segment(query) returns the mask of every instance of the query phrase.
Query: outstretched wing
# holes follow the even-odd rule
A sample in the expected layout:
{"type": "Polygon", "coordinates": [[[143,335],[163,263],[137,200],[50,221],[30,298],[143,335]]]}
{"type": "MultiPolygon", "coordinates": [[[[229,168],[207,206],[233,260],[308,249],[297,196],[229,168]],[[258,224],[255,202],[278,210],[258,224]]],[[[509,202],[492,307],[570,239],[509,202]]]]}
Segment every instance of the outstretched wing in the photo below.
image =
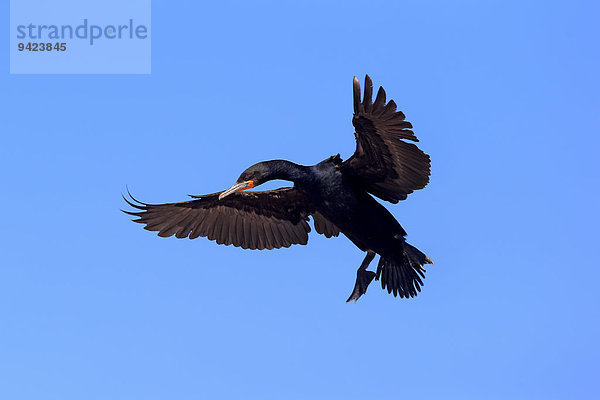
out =
{"type": "Polygon", "coordinates": [[[307,222],[310,211],[306,206],[310,203],[301,192],[294,188],[284,188],[270,191],[238,192],[219,200],[218,193],[201,196],[191,196],[197,199],[185,202],[162,204],[149,204],[138,201],[129,194],[131,200],[125,198],[126,203],[140,211],[133,212],[123,211],[128,214],[139,218],[132,221],[147,225],[143,228],[152,231],[159,231],[158,236],[167,237],[174,235],[178,238],[188,237],[192,239],[202,236],[221,244],[238,246],[247,249],[271,249],[289,246],[293,244],[307,244],[310,228],[307,222]]]}
{"type": "Polygon", "coordinates": [[[415,145],[401,140],[405,139],[417,142],[419,141],[411,130],[412,126],[409,122],[405,121],[405,115],[400,111],[396,111],[396,103],[392,100],[386,103],[386,97],[385,90],[380,86],[374,103],[372,100],[373,86],[368,74],[365,78],[365,92],[362,102],[360,85],[358,79],[354,78],[353,86],[354,92],[354,114],[352,122],[355,128],[355,134],[357,145],[355,153],[346,161],[342,165],[345,171],[365,186],[370,193],[384,200],[394,203],[406,199],[407,195],[415,190],[425,187],[429,181],[430,169],[430,158],[415,145]]]}

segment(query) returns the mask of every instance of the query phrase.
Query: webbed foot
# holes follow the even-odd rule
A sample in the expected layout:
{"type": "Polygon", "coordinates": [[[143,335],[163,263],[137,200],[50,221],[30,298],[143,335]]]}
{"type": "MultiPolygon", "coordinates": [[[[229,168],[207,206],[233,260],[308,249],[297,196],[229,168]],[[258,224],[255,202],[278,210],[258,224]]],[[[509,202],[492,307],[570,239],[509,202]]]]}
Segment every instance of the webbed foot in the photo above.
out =
{"type": "Polygon", "coordinates": [[[352,293],[346,302],[350,302],[352,300],[356,301],[364,294],[365,294],[367,289],[369,285],[375,277],[375,272],[364,270],[357,270],[357,277],[355,285],[352,293]]]}
{"type": "Polygon", "coordinates": [[[365,270],[373,259],[376,253],[371,251],[368,251],[366,256],[361,265],[357,271],[357,276],[354,288],[352,293],[346,302],[350,302],[352,300],[357,301],[366,291],[369,285],[375,277],[376,275],[374,272],[365,270]]]}

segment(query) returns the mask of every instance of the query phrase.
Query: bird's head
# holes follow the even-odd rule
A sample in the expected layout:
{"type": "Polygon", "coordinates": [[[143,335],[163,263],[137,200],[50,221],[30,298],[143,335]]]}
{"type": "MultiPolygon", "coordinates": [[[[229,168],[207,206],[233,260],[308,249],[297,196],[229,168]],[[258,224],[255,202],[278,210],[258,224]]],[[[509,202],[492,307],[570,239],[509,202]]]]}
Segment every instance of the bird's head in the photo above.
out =
{"type": "Polygon", "coordinates": [[[234,193],[255,187],[273,179],[274,173],[276,172],[268,162],[260,162],[250,167],[243,172],[242,173],[234,185],[230,188],[224,191],[219,195],[219,199],[222,199],[234,193]]]}

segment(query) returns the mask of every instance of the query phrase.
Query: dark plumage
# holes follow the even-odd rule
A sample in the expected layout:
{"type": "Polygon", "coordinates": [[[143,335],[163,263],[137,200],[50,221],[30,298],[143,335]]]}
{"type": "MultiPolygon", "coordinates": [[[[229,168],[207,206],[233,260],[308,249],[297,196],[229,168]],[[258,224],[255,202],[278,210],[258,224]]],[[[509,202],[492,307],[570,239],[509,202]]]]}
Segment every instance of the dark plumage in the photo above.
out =
{"type": "Polygon", "coordinates": [[[250,249],[271,249],[307,243],[310,228],[307,222],[312,215],[316,231],[328,237],[337,236],[342,233],[367,254],[357,273],[355,287],[348,301],[359,299],[374,278],[381,280],[382,287],[395,296],[414,297],[420,290],[425,271],[423,264],[433,263],[427,256],[405,241],[406,232],[387,209],[374,199],[372,195],[393,203],[406,199],[408,194],[427,185],[430,173],[430,158],[415,145],[404,140],[418,141],[401,111],[397,111],[393,100],[386,103],[385,91],[381,86],[373,103],[371,79],[366,75],[364,96],[361,102],[359,81],[354,77],[354,113],[353,122],[357,144],[356,152],[345,162],[337,154],[313,166],[303,166],[284,160],[265,161],[252,166],[242,173],[234,186],[226,191],[202,196],[192,196],[195,200],[165,204],[146,204],[134,199],[125,199],[137,212],[123,211],[138,218],[133,221],[145,224],[145,229],[158,232],[159,236],[168,237],[174,235],[179,238],[203,236],[218,243],[250,249]],[[267,191],[242,191],[275,179],[294,182],[294,187],[267,191]],[[368,271],[367,267],[376,254],[380,255],[377,272],[368,271]]]}

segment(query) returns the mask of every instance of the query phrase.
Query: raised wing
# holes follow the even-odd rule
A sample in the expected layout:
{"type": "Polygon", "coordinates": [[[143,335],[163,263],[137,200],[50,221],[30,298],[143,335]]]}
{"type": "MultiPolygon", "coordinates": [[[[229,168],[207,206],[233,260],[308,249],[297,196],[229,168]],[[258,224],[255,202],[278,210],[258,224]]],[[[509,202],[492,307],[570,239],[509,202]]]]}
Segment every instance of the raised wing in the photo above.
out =
{"type": "Polygon", "coordinates": [[[400,111],[396,111],[396,103],[392,100],[386,103],[386,97],[385,90],[380,86],[374,103],[372,100],[373,86],[368,74],[365,78],[365,92],[362,102],[360,85],[358,79],[354,78],[353,86],[354,92],[354,114],[352,122],[355,128],[355,134],[357,145],[355,153],[346,161],[342,165],[345,171],[365,186],[370,193],[384,200],[394,203],[406,199],[407,195],[415,190],[425,187],[429,181],[430,169],[430,158],[415,145],[401,140],[405,139],[417,142],[419,141],[411,130],[412,126],[409,122],[405,121],[405,115],[400,111]]]}
{"type": "Polygon", "coordinates": [[[174,235],[178,238],[188,237],[192,239],[202,236],[221,244],[238,246],[247,249],[271,249],[289,246],[293,244],[307,244],[310,228],[307,222],[310,211],[306,206],[310,203],[301,192],[294,188],[284,188],[270,191],[237,192],[219,201],[218,197],[219,193],[200,196],[191,196],[197,199],[185,202],[162,204],[149,204],[138,201],[129,194],[131,199],[124,198],[127,203],[139,211],[133,212],[123,211],[128,214],[139,218],[132,221],[147,225],[143,229],[159,232],[158,236],[167,237],[174,235]]]}

